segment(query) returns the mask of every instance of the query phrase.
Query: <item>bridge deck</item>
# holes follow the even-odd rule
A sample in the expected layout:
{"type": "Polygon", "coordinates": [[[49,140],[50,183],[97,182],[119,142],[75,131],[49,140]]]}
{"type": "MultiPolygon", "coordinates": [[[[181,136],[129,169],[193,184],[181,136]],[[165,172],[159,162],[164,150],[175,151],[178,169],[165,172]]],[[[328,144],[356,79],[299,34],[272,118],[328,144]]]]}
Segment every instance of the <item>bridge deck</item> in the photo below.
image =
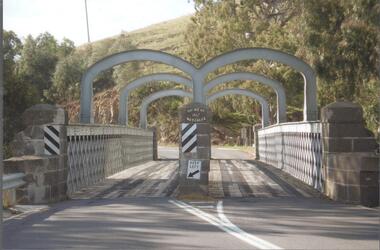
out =
{"type": "Polygon", "coordinates": [[[267,249],[262,243],[271,244],[286,249],[378,249],[378,210],[363,208],[359,206],[345,205],[314,197],[315,193],[305,185],[275,168],[249,160],[215,160],[211,161],[210,182],[210,194],[216,197],[245,197],[229,199],[217,199],[209,201],[186,202],[187,208],[180,207],[174,198],[163,196],[173,196],[177,185],[176,174],[179,162],[171,160],[163,160],[135,166],[108,178],[103,182],[75,194],[71,200],[54,204],[45,211],[6,220],[4,227],[4,248],[9,249],[186,249],[267,249]],[[244,230],[236,236],[236,230],[244,230]]]}
{"type": "MultiPolygon", "coordinates": [[[[272,168],[255,161],[241,160],[212,160],[209,178],[209,195],[216,198],[231,197],[297,197],[301,196],[308,197],[315,195],[304,187],[298,188],[283,180],[283,176],[279,176],[279,172],[272,168]]],[[[161,161],[153,161],[133,167],[109,177],[103,182],[96,185],[87,187],[71,196],[74,199],[99,198],[140,197],[161,197],[172,196],[175,191],[178,184],[177,176],[178,166],[178,161],[174,160],[163,160],[161,161]]]]}

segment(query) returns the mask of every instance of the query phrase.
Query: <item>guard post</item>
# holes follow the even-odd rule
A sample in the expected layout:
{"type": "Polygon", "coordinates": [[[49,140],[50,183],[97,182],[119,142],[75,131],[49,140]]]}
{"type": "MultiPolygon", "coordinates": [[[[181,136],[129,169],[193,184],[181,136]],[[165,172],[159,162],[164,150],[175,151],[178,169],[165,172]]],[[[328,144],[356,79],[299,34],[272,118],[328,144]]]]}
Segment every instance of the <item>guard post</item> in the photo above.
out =
{"type": "Polygon", "coordinates": [[[194,195],[197,196],[208,196],[208,176],[210,168],[211,145],[210,140],[210,123],[211,113],[206,105],[199,103],[191,103],[180,108],[180,144],[179,161],[180,165],[179,176],[179,195],[184,196],[194,195]]]}

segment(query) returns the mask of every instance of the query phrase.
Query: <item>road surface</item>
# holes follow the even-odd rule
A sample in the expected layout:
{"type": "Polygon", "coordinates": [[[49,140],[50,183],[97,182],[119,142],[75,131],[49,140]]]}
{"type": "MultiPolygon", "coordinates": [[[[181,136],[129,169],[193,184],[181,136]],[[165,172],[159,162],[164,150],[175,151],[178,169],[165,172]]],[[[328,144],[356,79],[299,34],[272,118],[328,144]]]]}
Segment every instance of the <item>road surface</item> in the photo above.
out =
{"type": "MultiPolygon", "coordinates": [[[[52,205],[48,210],[26,216],[22,215],[5,221],[4,230],[4,248],[9,249],[379,249],[379,214],[377,209],[370,209],[359,206],[347,205],[329,201],[298,181],[285,176],[278,169],[250,160],[237,160],[229,157],[247,153],[226,150],[223,154],[228,160],[212,160],[210,175],[210,193],[217,198],[204,201],[179,201],[174,198],[177,184],[176,175],[178,163],[172,160],[164,160],[142,164],[112,176],[105,181],[75,194],[71,200],[52,205]]],[[[174,151],[169,148],[164,154],[170,158],[174,151]]]]}
{"type": "MultiPolygon", "coordinates": [[[[253,155],[243,151],[242,151],[237,148],[230,147],[212,146],[211,151],[211,158],[214,159],[237,159],[246,160],[253,159],[253,155]]],[[[158,149],[158,158],[161,159],[178,159],[179,155],[179,152],[178,147],[159,146],[158,149]]]]}

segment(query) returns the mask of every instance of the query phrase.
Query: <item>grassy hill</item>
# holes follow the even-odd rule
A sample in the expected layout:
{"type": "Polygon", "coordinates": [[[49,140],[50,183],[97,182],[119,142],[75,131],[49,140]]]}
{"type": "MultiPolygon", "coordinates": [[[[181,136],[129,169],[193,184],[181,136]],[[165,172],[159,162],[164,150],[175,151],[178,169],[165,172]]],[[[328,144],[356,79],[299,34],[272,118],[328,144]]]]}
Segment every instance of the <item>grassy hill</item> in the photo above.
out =
{"type": "MultiPolygon", "coordinates": [[[[130,32],[126,32],[112,37],[94,42],[90,44],[86,44],[78,47],[77,50],[87,51],[91,51],[89,56],[89,61],[93,63],[110,53],[108,49],[121,40],[126,36],[134,47],[140,49],[150,49],[162,51],[179,56],[182,56],[185,45],[184,36],[187,26],[191,21],[191,15],[178,18],[163,22],[130,32]]],[[[99,92],[94,96],[94,116],[96,123],[104,123],[102,124],[116,123],[118,118],[119,88],[123,86],[114,85],[99,92]]],[[[149,62],[139,63],[139,75],[149,74],[153,72],[174,72],[179,73],[178,70],[166,65],[149,62]]],[[[167,141],[175,140],[177,133],[172,131],[171,125],[167,124],[168,122],[176,119],[176,117],[171,117],[170,113],[163,112],[163,114],[155,118],[161,126],[162,133],[167,135],[167,141]]],[[[138,119],[138,104],[145,95],[154,90],[150,88],[143,94],[130,97],[130,119],[136,124],[136,119],[138,119]]],[[[70,122],[78,122],[79,102],[75,101],[65,105],[69,114],[70,122]]],[[[170,102],[170,98],[164,98],[164,100],[160,100],[151,105],[156,110],[151,112],[158,112],[156,109],[162,108],[166,105],[160,101],[167,103],[170,102]]],[[[137,77],[127,75],[126,83],[137,77]]]]}
{"type": "MultiPolygon", "coordinates": [[[[134,45],[139,49],[150,49],[164,51],[169,53],[178,55],[181,54],[184,43],[184,33],[188,24],[191,22],[191,15],[189,15],[151,25],[134,31],[128,32],[124,32],[118,35],[90,43],[95,47],[102,43],[111,43],[116,40],[122,35],[127,35],[134,45]]],[[[87,45],[83,45],[79,47],[86,46],[87,45]]]]}
{"type": "Polygon", "coordinates": [[[190,16],[186,16],[167,21],[149,26],[145,28],[134,31],[128,33],[131,39],[139,49],[151,49],[163,51],[174,54],[181,54],[182,49],[184,45],[184,33],[187,26],[190,22],[190,16]]]}
{"type": "MultiPolygon", "coordinates": [[[[99,57],[91,57],[94,62],[107,55],[106,50],[122,40],[126,36],[133,46],[138,49],[149,49],[162,51],[182,57],[186,44],[184,37],[188,25],[191,21],[191,16],[186,16],[149,26],[144,28],[129,32],[125,32],[119,35],[91,43],[91,53],[99,57]]],[[[177,142],[179,133],[177,124],[178,114],[177,116],[179,101],[177,97],[163,98],[151,104],[148,117],[150,124],[155,124],[158,128],[158,135],[161,142],[166,143],[170,143],[177,142]]],[[[122,86],[113,85],[97,93],[94,97],[94,113],[95,122],[103,124],[117,123],[118,116],[119,90],[122,86]]],[[[142,99],[149,94],[160,89],[168,89],[169,85],[161,85],[153,84],[143,88],[138,88],[142,91],[137,90],[132,93],[129,100],[129,115],[130,121],[136,126],[138,121],[140,104],[142,99]]],[[[131,74],[127,74],[125,84],[139,76],[156,72],[170,72],[180,74],[185,74],[172,67],[162,64],[150,62],[139,63],[138,76],[131,74]]],[[[217,131],[213,136],[214,141],[219,142],[226,142],[227,137],[233,138],[235,134],[231,135],[230,129],[221,128],[213,128],[217,131]]],[[[65,105],[69,113],[70,122],[78,122],[79,102],[76,101],[65,105]]],[[[87,50],[89,45],[88,44],[76,48],[79,50],[87,50]]]]}

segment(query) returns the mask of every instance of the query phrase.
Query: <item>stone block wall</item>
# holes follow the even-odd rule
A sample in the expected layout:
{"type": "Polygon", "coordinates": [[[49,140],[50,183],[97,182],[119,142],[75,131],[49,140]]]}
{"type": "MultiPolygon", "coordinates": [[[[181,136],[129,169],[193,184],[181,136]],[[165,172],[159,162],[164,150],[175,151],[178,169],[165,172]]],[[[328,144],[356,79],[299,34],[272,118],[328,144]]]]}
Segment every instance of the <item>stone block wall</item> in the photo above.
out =
{"type": "Polygon", "coordinates": [[[25,204],[38,204],[54,202],[66,199],[67,187],[66,183],[68,171],[67,165],[66,140],[65,127],[67,123],[67,113],[61,108],[55,106],[43,104],[39,104],[27,109],[22,116],[23,124],[25,129],[17,134],[11,144],[11,149],[14,157],[4,160],[4,173],[6,174],[23,172],[25,175],[24,180],[27,184],[16,189],[16,199],[18,203],[25,204]],[[59,149],[55,155],[51,155],[45,151],[44,130],[47,125],[54,125],[59,132],[58,141],[59,145],[59,149]]]}
{"type": "Polygon", "coordinates": [[[377,206],[379,203],[379,156],[375,154],[378,145],[372,133],[364,127],[363,112],[360,105],[347,102],[337,102],[324,107],[321,114],[322,128],[323,156],[323,168],[325,179],[325,193],[332,199],[345,202],[360,204],[367,206],[377,206]]]}
{"type": "Polygon", "coordinates": [[[6,174],[15,173],[24,173],[25,175],[24,179],[26,185],[16,189],[16,197],[17,203],[24,204],[40,204],[54,202],[67,199],[66,192],[67,188],[66,183],[67,173],[67,169],[64,164],[59,161],[63,161],[60,157],[52,156],[41,156],[27,155],[25,156],[14,157],[4,161],[5,170],[6,174]]]}

